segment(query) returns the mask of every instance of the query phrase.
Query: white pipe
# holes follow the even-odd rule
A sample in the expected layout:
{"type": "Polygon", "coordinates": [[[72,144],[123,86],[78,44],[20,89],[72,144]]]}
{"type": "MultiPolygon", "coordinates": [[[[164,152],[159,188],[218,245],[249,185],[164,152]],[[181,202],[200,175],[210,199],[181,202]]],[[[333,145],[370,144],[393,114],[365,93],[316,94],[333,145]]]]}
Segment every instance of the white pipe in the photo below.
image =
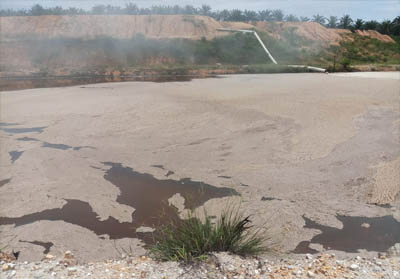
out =
{"type": "MultiPolygon", "coordinates": [[[[274,64],[278,64],[277,62],[271,54],[259,36],[256,31],[250,30],[238,30],[223,28],[217,29],[219,31],[236,32],[249,33],[253,33],[256,37],[259,42],[269,57],[274,64]]],[[[311,66],[301,65],[287,65],[288,67],[301,68],[306,68],[315,71],[322,72],[326,72],[326,69],[322,68],[315,67],[311,66]]]]}
{"type": "Polygon", "coordinates": [[[259,36],[256,31],[250,30],[239,30],[227,29],[223,28],[221,29],[217,29],[220,31],[236,32],[249,33],[253,33],[265,51],[271,60],[274,64],[278,64],[277,62],[271,54],[259,36]]]}
{"type": "Polygon", "coordinates": [[[253,32],[256,37],[264,49],[267,54],[274,64],[278,64],[277,62],[266,47],[261,39],[257,33],[258,32],[253,31],[255,32],[253,32]]]}
{"type": "Polygon", "coordinates": [[[305,68],[315,71],[322,72],[326,72],[326,69],[317,67],[302,65],[287,65],[288,67],[299,68],[305,68]]]}

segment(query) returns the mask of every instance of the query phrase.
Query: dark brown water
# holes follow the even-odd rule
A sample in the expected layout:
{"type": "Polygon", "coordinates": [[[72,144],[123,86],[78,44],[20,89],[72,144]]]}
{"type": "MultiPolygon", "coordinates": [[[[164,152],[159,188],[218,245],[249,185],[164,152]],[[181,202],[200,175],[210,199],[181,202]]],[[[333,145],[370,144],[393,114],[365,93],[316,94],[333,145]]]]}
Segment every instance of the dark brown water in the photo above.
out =
{"type": "Polygon", "coordinates": [[[185,199],[185,208],[192,209],[200,206],[210,199],[215,198],[220,198],[239,194],[231,188],[222,188],[213,186],[205,183],[193,181],[187,177],[178,181],[169,179],[159,180],[149,174],[139,173],[128,167],[124,167],[118,163],[105,162],[104,165],[112,167],[106,173],[104,178],[119,188],[121,193],[117,198],[117,202],[136,208],[134,215],[134,220],[140,224],[151,227],[169,222],[170,219],[177,218],[176,208],[168,205],[168,199],[178,193],[185,199]]]}
{"type": "Polygon", "coordinates": [[[360,249],[378,252],[385,252],[391,247],[400,241],[400,222],[399,222],[391,216],[376,217],[370,218],[364,217],[342,216],[338,215],[336,218],[344,224],[342,229],[321,225],[303,216],[305,223],[304,228],[316,229],[321,231],[321,233],[315,236],[309,241],[304,241],[299,244],[293,252],[296,253],[314,253],[318,251],[309,248],[309,244],[314,243],[320,244],[327,250],[337,250],[352,253],[356,253],[360,249]],[[368,228],[361,226],[364,224],[369,224],[368,228]]]}
{"type": "MultiPolygon", "coordinates": [[[[81,149],[86,148],[91,149],[95,149],[94,147],[88,146],[79,146],[75,147],[64,144],[59,144],[51,143],[43,141],[42,143],[42,147],[47,148],[51,148],[63,150],[73,149],[74,151],[78,151],[81,149]]],[[[25,140],[27,140],[26,138],[25,140]]],[[[35,140],[34,138],[33,140],[35,140]]]]}
{"type": "Polygon", "coordinates": [[[227,176],[221,175],[223,176],[217,176],[220,178],[229,179],[233,178],[231,176],[227,176]]]}
{"type": "Polygon", "coordinates": [[[0,127],[14,126],[19,125],[18,123],[14,123],[0,122],[0,127]]]}
{"type": "Polygon", "coordinates": [[[11,162],[14,163],[23,153],[23,151],[10,151],[9,154],[11,158],[11,162]]]}
{"type": "Polygon", "coordinates": [[[22,141],[40,141],[38,139],[27,137],[23,137],[21,138],[17,138],[17,140],[22,141]]]}
{"type": "Polygon", "coordinates": [[[50,252],[50,248],[54,245],[52,242],[48,242],[34,241],[25,241],[21,240],[18,242],[29,243],[35,245],[37,245],[42,247],[46,250],[43,251],[43,254],[48,254],[50,252]]]}
{"type": "Polygon", "coordinates": [[[10,179],[3,179],[5,180],[0,180],[0,187],[1,187],[10,182],[12,180],[10,179]]]}
{"type": "Polygon", "coordinates": [[[98,235],[109,235],[111,239],[116,239],[128,237],[137,237],[135,230],[137,226],[128,222],[120,222],[111,216],[107,220],[101,221],[99,220],[99,216],[93,211],[89,203],[78,200],[66,200],[66,204],[62,208],[50,209],[16,218],[0,217],[0,225],[13,224],[16,226],[21,226],[42,220],[55,221],[62,221],[86,228],[94,232],[98,235]]]}
{"type": "Polygon", "coordinates": [[[162,170],[166,170],[163,165],[152,165],[151,167],[162,169],[162,170]]]}
{"type": "Polygon", "coordinates": [[[90,149],[91,149],[95,150],[96,148],[89,146],[76,146],[78,147],[73,147],[73,150],[78,151],[81,149],[85,148],[90,149]]]}
{"type": "Polygon", "coordinates": [[[261,201],[270,201],[277,200],[281,201],[282,200],[278,198],[268,197],[264,197],[264,195],[261,199],[261,201]]]}
{"type": "MultiPolygon", "coordinates": [[[[89,146],[77,146],[75,147],[64,144],[58,144],[42,141],[42,147],[47,148],[51,148],[63,150],[74,149],[72,150],[78,151],[81,149],[85,148],[92,149],[96,149],[96,148],[89,146]]],[[[17,138],[17,140],[22,141],[41,141],[37,139],[29,137],[23,137],[21,138],[17,138]]]]}
{"type": "Polygon", "coordinates": [[[238,194],[235,190],[228,188],[221,188],[188,179],[174,180],[159,180],[149,174],[139,173],[128,167],[125,167],[118,163],[106,162],[104,165],[111,168],[105,172],[104,178],[120,189],[120,194],[117,198],[117,202],[135,208],[132,218],[133,222],[121,222],[111,216],[106,220],[100,221],[98,216],[87,202],[68,199],[62,208],[50,209],[15,218],[0,217],[0,225],[14,224],[16,226],[21,226],[42,220],[57,221],[61,220],[65,222],[77,225],[88,229],[100,236],[107,235],[112,239],[129,238],[137,237],[147,241],[151,240],[148,233],[136,233],[136,229],[142,226],[158,228],[161,225],[166,224],[178,219],[178,212],[175,207],[168,204],[168,199],[179,192],[185,199],[185,208],[193,209],[203,204],[208,200],[214,198],[220,198],[238,194]]]}
{"type": "Polygon", "coordinates": [[[389,204],[373,204],[375,205],[383,208],[386,208],[389,209],[394,207],[389,204]]]}
{"type": "Polygon", "coordinates": [[[0,127],[0,131],[1,130],[5,132],[13,134],[26,133],[34,133],[32,132],[38,133],[42,133],[46,127],[41,127],[23,128],[4,128],[0,127]]]}
{"type": "Polygon", "coordinates": [[[47,148],[61,149],[62,150],[72,149],[73,147],[68,145],[62,144],[56,144],[45,142],[43,142],[42,145],[42,147],[47,148]]]}

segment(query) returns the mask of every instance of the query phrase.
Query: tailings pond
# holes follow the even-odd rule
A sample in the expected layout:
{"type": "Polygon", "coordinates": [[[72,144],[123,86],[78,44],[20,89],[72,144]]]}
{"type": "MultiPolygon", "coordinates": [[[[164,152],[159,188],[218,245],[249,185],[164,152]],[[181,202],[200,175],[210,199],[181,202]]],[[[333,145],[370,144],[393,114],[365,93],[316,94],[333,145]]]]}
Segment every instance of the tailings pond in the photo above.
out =
{"type": "MultiPolygon", "coordinates": [[[[131,247],[134,255],[142,255],[145,251],[141,244],[148,242],[159,227],[186,214],[186,210],[205,206],[210,215],[218,216],[231,203],[240,204],[243,214],[250,214],[255,227],[267,227],[271,232],[271,242],[278,243],[281,253],[298,253],[330,250],[357,253],[362,257],[373,256],[400,242],[400,200],[398,171],[400,162],[399,127],[399,79],[349,77],[326,74],[275,74],[271,75],[227,75],[222,78],[194,79],[189,82],[119,82],[58,88],[0,92],[2,106],[0,126],[1,155],[0,174],[0,244],[21,252],[20,260],[41,260],[43,250],[48,248],[51,254],[60,255],[69,249],[83,261],[101,260],[119,257],[114,248],[131,247]]],[[[52,86],[61,80],[21,81],[21,83],[37,82],[37,86],[52,86]]],[[[83,83],[97,82],[96,78],[87,80],[83,83]]]]}

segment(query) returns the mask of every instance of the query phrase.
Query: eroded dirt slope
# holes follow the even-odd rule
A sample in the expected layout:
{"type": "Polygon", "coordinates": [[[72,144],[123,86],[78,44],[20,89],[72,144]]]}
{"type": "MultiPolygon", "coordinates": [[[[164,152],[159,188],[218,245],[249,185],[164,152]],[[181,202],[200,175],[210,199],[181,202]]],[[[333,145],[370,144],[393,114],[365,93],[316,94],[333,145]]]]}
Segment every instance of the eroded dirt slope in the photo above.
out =
{"type": "MultiPolygon", "coordinates": [[[[43,37],[47,38],[62,37],[90,39],[99,36],[108,36],[118,38],[130,38],[138,34],[142,34],[152,38],[178,38],[199,39],[203,37],[210,38],[224,35],[228,33],[218,31],[219,28],[246,29],[256,28],[267,33],[278,39],[285,38],[285,33],[292,31],[306,40],[317,41],[327,44],[337,44],[342,38],[342,34],[351,33],[347,29],[330,29],[314,22],[253,22],[252,24],[243,22],[219,22],[210,17],[204,16],[170,15],[84,15],[74,16],[64,15],[60,16],[54,15],[42,16],[0,17],[2,40],[23,36],[43,37]]],[[[363,36],[369,36],[387,42],[394,42],[390,37],[371,30],[363,31],[356,32],[363,36]]]]}
{"type": "MultiPolygon", "coordinates": [[[[268,33],[272,38],[266,43],[288,46],[288,50],[284,57],[294,57],[292,64],[303,63],[296,51],[300,49],[310,50],[312,55],[333,45],[338,45],[341,40],[354,40],[354,36],[350,36],[351,31],[342,29],[330,29],[314,22],[219,22],[210,17],[202,16],[172,15],[80,15],[78,16],[36,16],[0,17],[0,76],[23,76],[35,73],[44,74],[51,72],[60,75],[67,75],[80,71],[85,71],[109,68],[120,71],[122,66],[156,66],[183,63],[178,61],[181,56],[173,54],[176,46],[162,48],[159,52],[154,52],[146,56],[144,50],[136,57],[132,57],[143,49],[148,50],[147,46],[140,46],[123,48],[123,44],[117,39],[128,39],[141,34],[148,38],[159,39],[166,39],[183,38],[193,40],[204,38],[211,39],[233,33],[219,31],[220,28],[241,29],[255,29],[259,31],[268,33]],[[99,39],[98,43],[93,41],[99,39]]],[[[394,41],[389,37],[374,31],[356,31],[359,35],[372,37],[385,42],[394,41]]],[[[217,58],[210,63],[219,62],[217,58]]],[[[203,60],[202,64],[208,63],[203,60]]]]}
{"type": "Polygon", "coordinates": [[[61,37],[68,37],[89,39],[98,36],[108,36],[118,38],[129,38],[140,33],[152,38],[180,38],[199,39],[203,37],[209,38],[217,35],[216,29],[221,28],[220,24],[212,18],[203,16],[195,16],[173,15],[168,16],[158,15],[91,15],[69,16],[56,16],[50,15],[48,16],[5,17],[0,17],[0,24],[2,29],[3,37],[12,37],[18,35],[31,35],[40,36],[48,38],[61,37]]]}
{"type": "Polygon", "coordinates": [[[356,30],[356,33],[362,36],[365,36],[377,39],[384,42],[394,43],[394,41],[390,36],[386,35],[380,33],[375,30],[356,30]]]}
{"type": "Polygon", "coordinates": [[[309,41],[313,42],[317,41],[324,44],[338,44],[342,39],[342,34],[346,34],[351,32],[349,30],[341,29],[330,29],[323,26],[315,22],[258,22],[254,25],[259,29],[265,31],[275,38],[280,39],[284,39],[291,30],[297,35],[309,41]]]}

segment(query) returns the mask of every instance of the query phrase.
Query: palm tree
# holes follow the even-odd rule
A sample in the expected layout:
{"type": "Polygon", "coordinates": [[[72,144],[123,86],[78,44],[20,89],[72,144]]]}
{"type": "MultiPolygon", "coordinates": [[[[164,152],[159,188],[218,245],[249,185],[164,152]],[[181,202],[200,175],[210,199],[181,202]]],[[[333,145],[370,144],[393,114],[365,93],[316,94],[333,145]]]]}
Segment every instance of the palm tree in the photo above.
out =
{"type": "Polygon", "coordinates": [[[106,6],[104,5],[97,5],[93,7],[92,6],[91,13],[94,14],[98,15],[105,14],[106,10],[106,6]]]}
{"type": "Polygon", "coordinates": [[[195,15],[197,13],[197,9],[194,7],[190,5],[186,5],[184,8],[184,13],[188,15],[195,15]]]}
{"type": "Polygon", "coordinates": [[[358,19],[355,21],[354,28],[358,30],[363,30],[364,22],[362,19],[358,19]]]}
{"type": "Polygon", "coordinates": [[[253,11],[247,10],[245,10],[243,14],[245,19],[245,21],[255,21],[259,18],[257,18],[257,13],[253,11]]]}
{"type": "Polygon", "coordinates": [[[383,34],[391,34],[391,32],[393,25],[392,27],[392,22],[389,20],[385,20],[384,22],[383,20],[379,26],[378,31],[383,34]]]}
{"type": "Polygon", "coordinates": [[[230,18],[231,21],[244,21],[244,19],[243,12],[241,10],[235,9],[231,11],[230,18]]]}
{"type": "Polygon", "coordinates": [[[231,17],[231,16],[230,12],[226,9],[223,10],[217,14],[217,20],[222,21],[229,21],[231,17]]]}
{"type": "Polygon", "coordinates": [[[258,16],[260,21],[271,21],[272,17],[272,11],[270,10],[262,10],[258,12],[258,16]]]}
{"type": "Polygon", "coordinates": [[[108,14],[120,14],[121,12],[121,8],[117,6],[115,6],[107,5],[105,8],[105,13],[108,14]]]}
{"type": "Polygon", "coordinates": [[[310,18],[301,16],[300,19],[301,22],[309,22],[310,20],[310,18]]]}
{"type": "Polygon", "coordinates": [[[70,7],[71,8],[69,8],[65,10],[65,14],[69,15],[73,15],[84,14],[86,13],[84,10],[70,7]]]}
{"type": "Polygon", "coordinates": [[[314,15],[312,21],[315,22],[320,23],[321,25],[325,24],[325,19],[326,21],[325,17],[318,14],[316,15],[314,15]]]}
{"type": "Polygon", "coordinates": [[[209,16],[211,14],[211,10],[212,10],[210,6],[208,5],[202,5],[199,11],[201,15],[209,16]]]}
{"type": "Polygon", "coordinates": [[[48,8],[49,12],[49,14],[54,15],[61,15],[65,14],[65,10],[61,7],[59,6],[57,6],[53,8],[48,8]]]}
{"type": "Polygon", "coordinates": [[[290,14],[291,15],[287,15],[285,18],[286,21],[289,22],[298,22],[299,20],[299,18],[294,15],[290,14]]]}
{"type": "Polygon", "coordinates": [[[373,20],[369,21],[368,21],[364,23],[364,29],[369,30],[376,30],[378,27],[379,23],[377,21],[373,20]]]}
{"type": "Polygon", "coordinates": [[[33,6],[30,11],[31,15],[36,16],[44,15],[45,14],[45,10],[41,5],[37,4],[33,6]]]}
{"type": "Polygon", "coordinates": [[[129,3],[125,5],[125,13],[132,15],[137,15],[139,10],[137,5],[132,3],[129,3]]]}
{"type": "Polygon", "coordinates": [[[392,34],[396,36],[400,36],[400,16],[396,17],[392,22],[392,34]]]}
{"type": "Polygon", "coordinates": [[[338,19],[336,16],[330,16],[328,20],[328,22],[327,26],[330,28],[335,28],[337,27],[337,23],[338,19]]]}
{"type": "Polygon", "coordinates": [[[350,29],[351,27],[351,25],[353,21],[350,16],[351,15],[344,15],[340,20],[340,27],[346,29],[350,29]]]}
{"type": "Polygon", "coordinates": [[[272,13],[272,17],[274,21],[283,21],[284,15],[282,10],[274,10],[272,13]]]}

